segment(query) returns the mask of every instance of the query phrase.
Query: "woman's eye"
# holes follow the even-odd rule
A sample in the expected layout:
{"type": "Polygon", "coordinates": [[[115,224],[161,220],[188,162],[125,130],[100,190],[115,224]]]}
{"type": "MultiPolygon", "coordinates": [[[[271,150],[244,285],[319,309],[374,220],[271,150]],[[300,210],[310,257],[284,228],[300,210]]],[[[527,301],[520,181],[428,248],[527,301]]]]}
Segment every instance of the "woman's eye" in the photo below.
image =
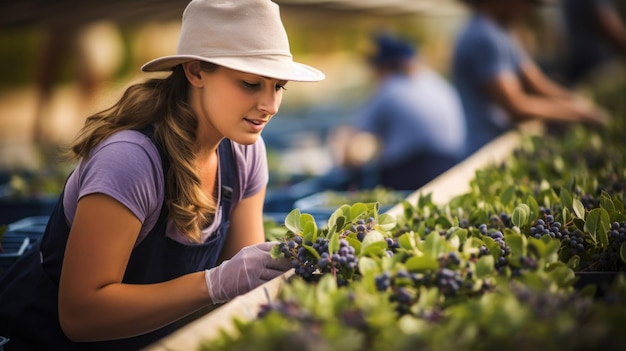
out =
{"type": "Polygon", "coordinates": [[[275,86],[275,90],[278,91],[283,90],[283,91],[287,90],[285,86],[285,85],[278,84],[275,86]]]}
{"type": "Polygon", "coordinates": [[[244,81],[242,82],[243,86],[249,89],[254,90],[260,88],[260,84],[256,83],[252,83],[244,81]]]}

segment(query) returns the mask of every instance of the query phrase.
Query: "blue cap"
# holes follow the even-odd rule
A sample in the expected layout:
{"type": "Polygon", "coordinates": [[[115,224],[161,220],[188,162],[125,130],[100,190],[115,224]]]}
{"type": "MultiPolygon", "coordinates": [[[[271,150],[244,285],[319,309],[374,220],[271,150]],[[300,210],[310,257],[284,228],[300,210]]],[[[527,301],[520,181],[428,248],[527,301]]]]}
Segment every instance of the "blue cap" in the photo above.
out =
{"type": "Polygon", "coordinates": [[[379,34],[374,39],[376,46],[376,51],[370,58],[371,63],[376,66],[381,66],[398,64],[411,58],[416,55],[416,48],[409,42],[388,34],[379,34]]]}

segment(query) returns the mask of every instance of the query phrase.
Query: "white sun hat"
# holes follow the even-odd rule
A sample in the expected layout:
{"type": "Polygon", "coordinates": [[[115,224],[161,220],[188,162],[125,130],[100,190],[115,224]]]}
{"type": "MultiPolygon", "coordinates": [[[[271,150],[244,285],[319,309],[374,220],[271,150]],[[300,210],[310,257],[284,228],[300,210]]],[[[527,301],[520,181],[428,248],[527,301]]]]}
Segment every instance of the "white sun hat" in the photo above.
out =
{"type": "Polygon", "coordinates": [[[323,80],[326,76],[317,69],[301,63],[294,62],[290,49],[287,35],[281,19],[278,5],[270,0],[192,0],[183,12],[181,30],[176,54],[162,57],[149,61],[141,67],[142,71],[148,72],[172,70],[176,66],[185,62],[195,60],[205,61],[236,70],[281,80],[311,82],[323,80]]]}

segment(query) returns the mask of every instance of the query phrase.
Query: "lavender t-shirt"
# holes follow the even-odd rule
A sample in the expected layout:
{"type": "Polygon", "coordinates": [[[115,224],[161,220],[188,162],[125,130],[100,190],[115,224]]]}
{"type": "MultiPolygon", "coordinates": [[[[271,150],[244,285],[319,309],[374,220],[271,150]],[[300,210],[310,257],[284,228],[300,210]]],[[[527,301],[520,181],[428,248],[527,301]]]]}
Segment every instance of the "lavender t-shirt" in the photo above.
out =
{"type": "MultiPolygon", "coordinates": [[[[90,157],[81,161],[68,179],[63,200],[66,220],[71,227],[79,199],[89,194],[102,193],[112,197],[128,208],[140,221],[142,225],[138,239],[135,246],[141,242],[155,225],[160,213],[164,197],[163,171],[158,150],[150,139],[139,131],[125,130],[112,135],[97,146],[92,152],[90,157]]],[[[265,145],[261,137],[255,144],[249,146],[232,143],[235,162],[239,178],[239,190],[234,193],[241,195],[233,200],[232,207],[236,206],[240,200],[258,193],[268,182],[268,170],[265,145]]],[[[178,231],[172,221],[167,222],[166,236],[185,244],[193,244],[178,231]]],[[[219,206],[213,223],[203,229],[203,237],[205,241],[221,224],[221,206],[219,206]]],[[[221,189],[221,180],[218,176],[218,189],[221,189]]]]}

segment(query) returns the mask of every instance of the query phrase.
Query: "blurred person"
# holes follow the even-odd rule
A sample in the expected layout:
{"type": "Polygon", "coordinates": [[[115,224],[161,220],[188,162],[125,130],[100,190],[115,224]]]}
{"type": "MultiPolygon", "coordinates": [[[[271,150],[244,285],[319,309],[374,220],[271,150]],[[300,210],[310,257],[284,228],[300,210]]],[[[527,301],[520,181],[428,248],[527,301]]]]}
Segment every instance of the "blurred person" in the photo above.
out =
{"type": "Polygon", "coordinates": [[[79,111],[85,111],[91,108],[106,80],[112,78],[121,66],[124,48],[120,31],[114,22],[76,16],[63,16],[59,14],[68,12],[67,4],[51,4],[41,10],[47,12],[43,42],[37,59],[36,84],[37,101],[33,127],[33,142],[44,147],[56,141],[49,131],[54,86],[64,65],[69,64],[72,68],[72,73],[77,83],[79,111]]]}
{"type": "MultiPolygon", "coordinates": [[[[626,62],[626,27],[615,6],[610,0],[562,0],[560,4],[562,16],[564,23],[566,47],[563,56],[563,76],[564,84],[574,87],[589,81],[593,81],[595,76],[599,75],[603,79],[610,75],[611,80],[615,78],[615,70],[610,68],[615,64],[623,66],[626,62]],[[602,74],[605,69],[610,73],[602,74]]],[[[622,80],[624,71],[622,70],[622,80]]]]}
{"type": "Polygon", "coordinates": [[[606,124],[608,118],[605,112],[590,101],[566,89],[547,77],[524,50],[513,33],[514,27],[531,12],[532,6],[541,4],[541,0],[464,0],[471,10],[470,17],[458,35],[454,46],[452,69],[453,81],[458,90],[463,106],[467,129],[467,143],[465,151],[465,157],[470,155],[520,122],[527,119],[538,119],[552,123],[575,122],[595,124],[606,124]]]}
{"type": "Polygon", "coordinates": [[[40,245],[32,248],[3,275],[0,284],[0,334],[10,339],[4,350],[138,350],[174,331],[184,317],[209,306],[226,302],[282,274],[292,267],[289,259],[272,259],[270,251],[274,243],[266,242],[263,225],[263,204],[268,178],[267,157],[261,131],[278,111],[287,81],[320,81],[325,75],[316,69],[293,61],[278,5],[268,0],[192,0],[184,10],[177,54],[158,58],[143,65],[142,71],[170,73],[129,87],[113,107],[90,116],[70,150],[80,162],[70,176],[49,221],[40,245]]]}
{"type": "Polygon", "coordinates": [[[375,51],[368,61],[377,81],[377,88],[366,104],[360,109],[352,125],[342,132],[338,140],[344,140],[342,163],[345,169],[359,172],[365,187],[379,186],[399,190],[415,190],[456,164],[460,159],[465,137],[465,129],[461,106],[456,92],[449,82],[419,57],[416,46],[409,41],[389,33],[383,33],[374,37],[375,51]],[[367,172],[375,172],[369,177],[367,172]]]}

